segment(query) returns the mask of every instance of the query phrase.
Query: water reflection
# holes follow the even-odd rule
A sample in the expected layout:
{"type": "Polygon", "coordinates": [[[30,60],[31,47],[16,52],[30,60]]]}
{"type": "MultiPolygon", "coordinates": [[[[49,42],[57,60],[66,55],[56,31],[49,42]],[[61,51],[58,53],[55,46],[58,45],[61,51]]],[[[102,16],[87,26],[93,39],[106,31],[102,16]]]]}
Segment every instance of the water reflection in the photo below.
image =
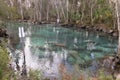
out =
{"type": "MultiPolygon", "coordinates": [[[[106,55],[110,55],[115,52],[115,50],[117,46],[117,40],[116,40],[112,38],[107,38],[110,36],[104,35],[100,35],[102,34],[86,31],[82,30],[79,32],[70,30],[70,29],[59,27],[53,27],[53,25],[34,25],[30,26],[30,24],[25,30],[26,36],[25,43],[25,47],[26,63],[28,70],[29,68],[41,70],[45,75],[45,76],[49,76],[51,75],[60,77],[59,69],[61,65],[64,65],[69,73],[73,73],[76,71],[74,67],[76,67],[81,70],[82,69],[88,68],[92,70],[92,69],[96,69],[97,63],[93,61],[97,59],[97,58],[101,58],[105,56],[106,55]],[[93,67],[91,66],[92,64],[93,66],[93,67]],[[94,67],[96,68],[93,68],[94,67]]],[[[18,55],[21,58],[17,58],[15,55],[17,61],[16,61],[20,66],[21,68],[23,60],[22,59],[22,55],[18,55]]],[[[10,31],[14,30],[14,27],[11,28],[13,29],[9,29],[10,31]]],[[[20,51],[20,48],[14,47],[20,51]]],[[[19,42],[16,46],[20,46],[19,42]]],[[[17,33],[17,32],[18,31],[14,32],[17,33]]],[[[16,35],[18,34],[13,34],[16,35]]],[[[15,53],[17,54],[17,52],[15,53]]]]}

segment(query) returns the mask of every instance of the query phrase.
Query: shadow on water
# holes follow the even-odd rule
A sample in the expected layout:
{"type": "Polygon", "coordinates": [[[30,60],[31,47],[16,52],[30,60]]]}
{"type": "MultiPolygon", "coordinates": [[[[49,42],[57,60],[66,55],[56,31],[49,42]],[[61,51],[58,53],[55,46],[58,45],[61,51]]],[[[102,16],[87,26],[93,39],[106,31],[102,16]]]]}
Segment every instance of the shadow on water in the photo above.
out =
{"type": "MultiPolygon", "coordinates": [[[[102,58],[107,55],[110,55],[116,52],[117,46],[117,39],[115,39],[110,36],[103,34],[102,34],[95,32],[91,32],[83,30],[77,31],[73,31],[69,29],[61,27],[53,27],[55,26],[51,24],[37,25],[19,24],[14,24],[10,23],[7,28],[8,28],[8,32],[12,38],[10,38],[10,44],[13,46],[14,50],[18,50],[21,51],[21,45],[19,41],[18,34],[18,27],[21,26],[25,26],[25,49],[24,47],[26,58],[26,66],[29,70],[30,68],[34,69],[37,69],[42,71],[46,77],[54,76],[56,77],[60,77],[59,68],[59,67],[61,64],[65,65],[67,71],[72,74],[72,72],[74,76],[74,74],[76,66],[78,67],[78,71],[82,70],[84,71],[89,70],[93,71],[98,69],[99,68],[98,65],[99,63],[95,61],[99,58],[102,58]]],[[[17,63],[21,68],[22,66],[23,58],[22,54],[19,54],[19,58],[13,55],[13,57],[17,59],[18,63],[17,63]]]]}

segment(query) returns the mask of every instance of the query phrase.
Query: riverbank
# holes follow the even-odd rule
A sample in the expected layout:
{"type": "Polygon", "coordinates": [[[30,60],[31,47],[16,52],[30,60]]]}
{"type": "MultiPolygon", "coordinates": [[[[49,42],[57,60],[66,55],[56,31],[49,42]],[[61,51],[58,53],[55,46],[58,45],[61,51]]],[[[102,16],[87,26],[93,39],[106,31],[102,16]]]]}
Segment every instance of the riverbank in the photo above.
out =
{"type": "Polygon", "coordinates": [[[85,29],[83,30],[95,31],[107,34],[114,37],[118,37],[118,32],[117,28],[109,27],[108,25],[104,24],[100,23],[102,24],[98,24],[90,25],[92,24],[83,25],[79,23],[70,22],[66,23],[62,22],[58,23],[54,21],[56,20],[48,22],[46,21],[36,22],[38,21],[24,20],[18,20],[18,22],[23,23],[21,22],[26,22],[27,23],[28,22],[29,23],[41,25],[42,24],[52,24],[59,25],[63,27],[70,28],[76,30],[85,29]]]}
{"type": "Polygon", "coordinates": [[[83,29],[86,30],[93,31],[97,31],[103,33],[105,33],[109,35],[114,37],[118,37],[118,30],[116,29],[111,28],[105,25],[106,24],[101,24],[89,25],[85,25],[73,24],[69,23],[71,24],[63,24],[65,23],[61,24],[60,25],[67,28],[71,28],[77,30],[83,29]]]}

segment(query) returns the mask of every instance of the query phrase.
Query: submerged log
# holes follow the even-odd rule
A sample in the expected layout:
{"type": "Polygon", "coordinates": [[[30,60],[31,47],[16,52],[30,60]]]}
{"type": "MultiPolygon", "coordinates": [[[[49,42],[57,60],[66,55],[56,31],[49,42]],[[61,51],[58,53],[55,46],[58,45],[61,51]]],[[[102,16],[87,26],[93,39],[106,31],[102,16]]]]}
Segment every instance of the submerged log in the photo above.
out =
{"type": "Polygon", "coordinates": [[[61,43],[56,43],[54,44],[53,45],[53,46],[64,47],[66,47],[66,45],[61,43]]]}

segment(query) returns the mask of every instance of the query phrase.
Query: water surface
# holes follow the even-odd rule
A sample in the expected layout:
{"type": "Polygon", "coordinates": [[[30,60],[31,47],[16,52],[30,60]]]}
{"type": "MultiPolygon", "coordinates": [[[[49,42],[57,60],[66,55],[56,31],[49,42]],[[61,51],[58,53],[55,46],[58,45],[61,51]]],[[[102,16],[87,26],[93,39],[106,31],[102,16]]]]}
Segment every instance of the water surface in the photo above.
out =
{"type": "Polygon", "coordinates": [[[74,74],[76,71],[76,67],[78,68],[77,70],[83,70],[91,68],[92,64],[92,62],[96,60],[97,59],[105,57],[103,56],[113,55],[117,50],[117,39],[107,35],[97,32],[83,30],[77,31],[71,30],[73,29],[64,28],[60,26],[56,26],[53,24],[36,25],[32,25],[24,23],[15,23],[13,24],[9,23],[7,29],[8,27],[8,32],[12,38],[13,39],[9,42],[13,43],[11,45],[16,49],[16,53],[13,56],[15,59],[19,57],[19,64],[22,68],[23,59],[22,50],[23,50],[21,45],[20,40],[18,36],[18,27],[19,27],[23,26],[25,30],[25,34],[24,43],[25,43],[24,50],[26,58],[26,62],[27,68],[37,69],[42,71],[47,76],[60,76],[60,66],[63,65],[69,73],[74,74]]]}

